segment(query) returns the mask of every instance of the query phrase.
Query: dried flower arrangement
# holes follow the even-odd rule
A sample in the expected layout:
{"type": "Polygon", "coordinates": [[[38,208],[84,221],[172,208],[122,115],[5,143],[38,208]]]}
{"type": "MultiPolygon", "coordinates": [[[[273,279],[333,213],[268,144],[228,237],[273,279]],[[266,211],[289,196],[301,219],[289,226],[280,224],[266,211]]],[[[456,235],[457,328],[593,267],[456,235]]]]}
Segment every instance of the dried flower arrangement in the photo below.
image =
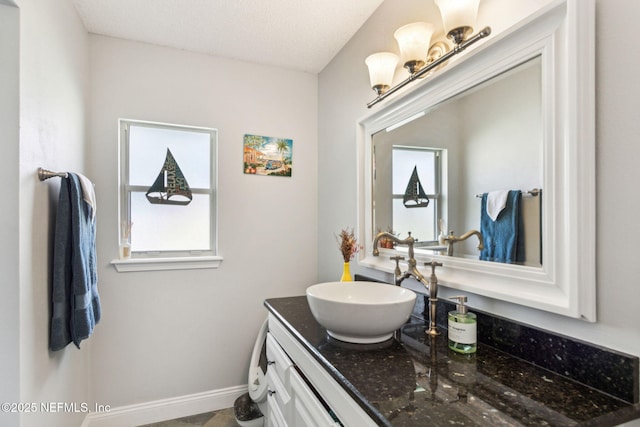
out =
{"type": "Polygon", "coordinates": [[[344,228],[336,238],[339,244],[339,248],[342,254],[344,262],[349,262],[355,255],[359,251],[360,247],[355,237],[353,229],[349,230],[344,228]]]}

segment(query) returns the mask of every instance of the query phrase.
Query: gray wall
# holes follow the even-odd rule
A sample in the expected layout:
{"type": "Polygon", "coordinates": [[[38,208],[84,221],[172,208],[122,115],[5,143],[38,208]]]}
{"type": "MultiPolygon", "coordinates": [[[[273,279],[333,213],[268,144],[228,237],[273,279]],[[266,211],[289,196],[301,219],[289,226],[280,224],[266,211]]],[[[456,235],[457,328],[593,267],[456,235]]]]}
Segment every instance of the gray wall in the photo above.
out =
{"type": "Polygon", "coordinates": [[[120,406],[226,388],[246,384],[249,361],[256,334],[266,315],[262,300],[272,297],[302,294],[316,280],[317,166],[316,160],[317,118],[317,76],[309,74],[100,36],[91,36],[91,89],[89,145],[90,168],[99,200],[98,255],[103,318],[92,340],[91,369],[92,399],[99,403],[120,406]],[[118,273],[109,262],[118,256],[117,230],[118,118],[125,118],[218,128],[218,188],[219,253],[224,259],[219,269],[118,273]],[[293,139],[293,169],[291,178],[247,175],[243,173],[243,137],[245,133],[293,139]]]}
{"type": "MultiPolygon", "coordinates": [[[[636,225],[640,201],[635,195],[640,178],[637,165],[640,149],[635,142],[640,131],[640,122],[636,117],[638,98],[633,85],[635,70],[639,64],[638,55],[616,53],[612,46],[621,46],[629,36],[633,17],[640,15],[640,3],[629,0],[598,0],[597,5],[597,69],[597,207],[597,323],[593,324],[475,295],[470,297],[473,306],[534,325],[640,356],[640,315],[636,299],[640,264],[636,259],[640,230],[636,225]]],[[[395,49],[392,32],[404,23],[421,19],[427,6],[420,1],[405,1],[401,10],[395,2],[387,0],[319,76],[319,206],[322,213],[319,225],[319,281],[332,280],[338,278],[341,262],[331,234],[345,227],[357,225],[357,181],[356,122],[371,113],[365,106],[375,96],[370,88],[364,58],[375,51],[395,49]]],[[[490,22],[509,8],[537,7],[541,2],[523,0],[504,2],[493,0],[482,3],[479,22],[490,22]]],[[[381,273],[354,265],[351,271],[385,279],[381,273]]]]}
{"type": "MultiPolygon", "coordinates": [[[[36,170],[40,166],[54,170],[68,170],[88,173],[85,162],[87,81],[88,77],[88,36],[71,3],[66,0],[37,1],[20,1],[20,47],[19,170],[15,173],[18,178],[19,211],[12,211],[10,221],[18,223],[19,239],[15,247],[19,252],[19,260],[9,271],[19,273],[19,323],[13,323],[19,334],[19,345],[1,349],[0,353],[19,351],[20,369],[19,393],[21,402],[87,402],[89,398],[89,345],[84,345],[79,352],[75,347],[52,353],[48,351],[50,304],[49,295],[53,223],[60,180],[56,178],[43,183],[38,180],[36,170]]],[[[20,415],[20,426],[60,426],[79,425],[84,417],[83,413],[65,412],[49,413],[39,411],[20,415]]]]}
{"type": "MultiPolygon", "coordinates": [[[[0,230],[0,240],[4,243],[0,251],[0,268],[3,272],[2,289],[3,296],[0,300],[0,325],[19,325],[19,274],[15,267],[19,260],[18,246],[11,242],[18,242],[19,208],[19,44],[19,9],[5,5],[0,2],[0,94],[0,138],[2,142],[4,162],[0,176],[6,185],[3,197],[3,208],[0,212],[0,220],[4,226],[0,230]]],[[[0,381],[3,385],[0,389],[0,402],[19,402],[19,328],[4,326],[0,340],[0,381]]],[[[0,421],[9,425],[14,425],[18,422],[19,414],[0,414],[0,421]]]]}
{"type": "MultiPolygon", "coordinates": [[[[87,34],[69,0],[53,0],[44,2],[24,2],[7,13],[2,5],[2,31],[14,36],[12,42],[1,45],[12,57],[6,80],[9,95],[0,106],[9,110],[2,136],[13,142],[4,153],[15,158],[2,173],[7,182],[15,181],[6,197],[15,200],[2,213],[7,241],[17,242],[3,258],[7,288],[2,301],[2,320],[13,326],[1,339],[3,401],[94,403],[115,407],[246,385],[249,358],[258,328],[267,314],[262,303],[265,298],[300,294],[316,280],[317,168],[317,75],[308,74],[87,34]],[[109,262],[117,256],[118,117],[213,127],[219,129],[219,253],[225,258],[219,269],[118,274],[109,262]],[[36,172],[38,167],[83,172],[95,182],[98,201],[98,273],[103,316],[92,337],[78,350],[73,345],[54,353],[48,352],[51,242],[60,179],[39,183],[36,172]],[[293,139],[293,177],[287,178],[243,175],[242,138],[245,132],[293,139]],[[18,127],[18,70],[20,111],[18,127]]],[[[63,411],[55,414],[0,415],[1,425],[48,426],[79,425],[86,414],[63,411]]]]}

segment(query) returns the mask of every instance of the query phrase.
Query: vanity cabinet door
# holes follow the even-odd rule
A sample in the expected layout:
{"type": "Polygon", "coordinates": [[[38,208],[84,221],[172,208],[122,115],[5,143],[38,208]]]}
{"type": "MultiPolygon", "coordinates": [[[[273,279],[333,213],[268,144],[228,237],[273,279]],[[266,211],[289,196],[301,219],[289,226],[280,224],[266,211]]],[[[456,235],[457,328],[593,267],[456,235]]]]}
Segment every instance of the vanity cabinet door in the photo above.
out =
{"type": "Polygon", "coordinates": [[[291,398],[290,393],[289,377],[291,368],[293,364],[289,358],[271,334],[267,334],[267,356],[268,366],[266,375],[268,387],[268,413],[269,426],[283,427],[288,425],[287,422],[291,398]]]}
{"type": "Polygon", "coordinates": [[[309,387],[294,367],[290,372],[290,388],[291,400],[290,425],[298,427],[318,427],[341,426],[338,422],[332,418],[327,409],[309,387]]]}
{"type": "Polygon", "coordinates": [[[273,373],[268,371],[267,373],[268,397],[275,401],[280,407],[283,414],[286,414],[286,409],[290,399],[289,386],[285,384],[273,373]]]}
{"type": "Polygon", "coordinates": [[[289,370],[293,363],[286,353],[271,333],[267,333],[267,349],[268,371],[275,370],[277,376],[281,381],[282,383],[286,384],[288,380],[289,370]]]}
{"type": "Polygon", "coordinates": [[[275,395],[270,393],[267,398],[268,407],[268,411],[266,427],[288,427],[287,423],[276,399],[275,395]]]}

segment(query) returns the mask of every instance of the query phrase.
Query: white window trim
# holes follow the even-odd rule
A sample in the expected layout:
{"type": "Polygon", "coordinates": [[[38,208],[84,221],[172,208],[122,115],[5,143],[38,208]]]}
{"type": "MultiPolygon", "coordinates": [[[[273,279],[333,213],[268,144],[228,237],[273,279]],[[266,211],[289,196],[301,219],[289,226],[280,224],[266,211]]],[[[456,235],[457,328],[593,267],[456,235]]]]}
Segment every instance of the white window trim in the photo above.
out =
{"type": "MultiPolygon", "coordinates": [[[[421,152],[432,152],[435,156],[434,165],[435,193],[427,193],[427,196],[434,205],[434,229],[435,237],[432,241],[431,239],[422,241],[419,243],[431,245],[438,242],[437,236],[439,219],[444,217],[441,206],[441,200],[443,196],[442,179],[443,171],[443,154],[446,150],[438,148],[411,146],[392,145],[392,150],[401,150],[421,152]]],[[[391,196],[394,199],[402,199],[405,193],[392,193],[391,196]]],[[[392,223],[392,229],[397,231],[397,227],[392,223]]],[[[420,245],[416,245],[416,249],[420,249],[420,245]]]]}
{"type": "Polygon", "coordinates": [[[172,270],[199,269],[205,269],[218,268],[223,261],[223,257],[219,256],[204,256],[202,257],[179,257],[155,258],[143,258],[115,259],[110,262],[118,272],[157,271],[172,270]]]}

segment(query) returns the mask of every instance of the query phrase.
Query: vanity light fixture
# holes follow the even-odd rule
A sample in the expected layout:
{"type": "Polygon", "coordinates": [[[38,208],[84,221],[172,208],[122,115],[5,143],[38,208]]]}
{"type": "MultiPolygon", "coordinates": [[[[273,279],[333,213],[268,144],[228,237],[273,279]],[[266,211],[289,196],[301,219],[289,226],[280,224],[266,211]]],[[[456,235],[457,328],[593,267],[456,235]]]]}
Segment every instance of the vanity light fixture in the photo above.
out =
{"type": "Polygon", "coordinates": [[[398,56],[392,53],[384,52],[373,54],[366,58],[365,62],[369,70],[371,86],[378,96],[366,106],[370,108],[409,83],[422,77],[465,49],[491,33],[491,28],[487,27],[470,37],[476,18],[480,0],[434,0],[435,4],[439,7],[447,37],[452,40],[454,46],[450,51],[444,42],[438,42],[431,45],[431,39],[434,29],[434,24],[419,22],[408,24],[398,29],[394,34],[399,46],[403,66],[408,70],[411,76],[392,87],[391,85],[398,60],[398,56]]]}
{"type": "Polygon", "coordinates": [[[370,55],[366,58],[365,62],[369,69],[371,86],[375,90],[378,95],[380,95],[388,91],[391,86],[393,80],[393,76],[399,59],[397,55],[387,52],[381,52],[370,55]]]}
{"type": "Polygon", "coordinates": [[[423,22],[415,22],[404,26],[395,31],[394,35],[399,47],[404,67],[412,74],[424,66],[426,62],[427,55],[429,50],[431,37],[434,31],[434,24],[423,22]]]}
{"type": "Polygon", "coordinates": [[[433,0],[438,7],[442,16],[443,23],[445,32],[450,39],[457,45],[464,41],[473,31],[472,25],[476,20],[480,0],[433,0]]]}

